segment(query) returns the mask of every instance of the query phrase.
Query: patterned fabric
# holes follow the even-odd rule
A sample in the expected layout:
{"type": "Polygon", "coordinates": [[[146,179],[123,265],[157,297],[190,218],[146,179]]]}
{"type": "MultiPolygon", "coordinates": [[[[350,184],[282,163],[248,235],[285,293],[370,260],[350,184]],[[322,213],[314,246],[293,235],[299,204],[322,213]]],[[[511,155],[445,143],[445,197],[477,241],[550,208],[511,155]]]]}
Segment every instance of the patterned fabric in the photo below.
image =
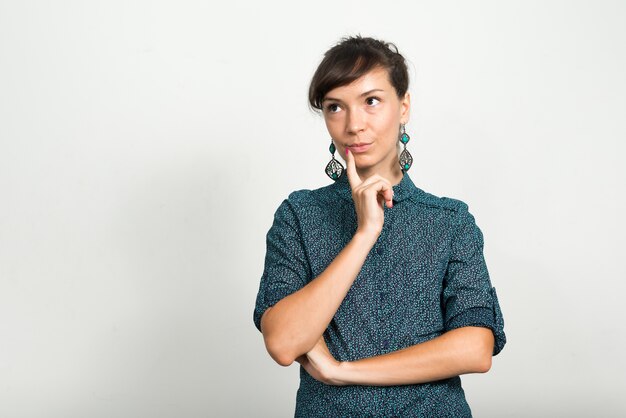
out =
{"type": "MultiPolygon", "coordinates": [[[[494,357],[501,351],[506,341],[503,318],[495,289],[491,283],[483,255],[483,236],[466,204],[460,200],[432,195],[415,186],[406,172],[400,183],[394,186],[394,206],[384,209],[385,219],[382,231],[353,284],[324,334],[329,350],[338,361],[349,361],[384,354],[432,339],[451,329],[467,326],[478,326],[490,328],[495,336],[494,357]]],[[[290,194],[276,210],[273,224],[267,234],[267,251],[253,318],[255,326],[260,330],[260,320],[266,309],[302,287],[323,272],[356,233],[357,218],[349,184],[345,175],[332,184],[315,190],[299,190],[290,194]]],[[[471,417],[471,411],[466,401],[459,376],[423,384],[388,386],[367,386],[363,385],[333,386],[324,384],[314,379],[300,365],[300,386],[297,393],[295,417],[471,417]]]]}

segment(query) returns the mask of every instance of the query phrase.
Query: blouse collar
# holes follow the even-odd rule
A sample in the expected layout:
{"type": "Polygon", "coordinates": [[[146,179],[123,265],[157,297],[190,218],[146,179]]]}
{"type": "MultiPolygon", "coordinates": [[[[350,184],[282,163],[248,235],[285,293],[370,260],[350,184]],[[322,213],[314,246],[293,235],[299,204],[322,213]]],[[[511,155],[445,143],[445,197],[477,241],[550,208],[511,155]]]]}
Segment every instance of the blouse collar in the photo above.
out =
{"type": "MultiPolygon", "coordinates": [[[[420,189],[415,186],[408,173],[404,172],[403,176],[400,182],[392,187],[394,194],[393,202],[396,203],[419,193],[420,189]]],[[[351,189],[348,180],[347,173],[344,171],[341,177],[335,181],[336,182],[330,186],[342,197],[351,202],[353,201],[351,189]]]]}

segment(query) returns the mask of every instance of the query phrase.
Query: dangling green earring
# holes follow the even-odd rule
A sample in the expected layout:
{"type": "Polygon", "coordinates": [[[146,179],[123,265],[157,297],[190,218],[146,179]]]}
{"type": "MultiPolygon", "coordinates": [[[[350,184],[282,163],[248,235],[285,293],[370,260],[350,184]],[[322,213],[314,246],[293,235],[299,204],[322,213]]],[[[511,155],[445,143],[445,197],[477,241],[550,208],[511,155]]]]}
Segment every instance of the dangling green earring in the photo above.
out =
{"type": "Polygon", "coordinates": [[[337,160],[336,160],[334,155],[336,148],[331,138],[331,144],[329,150],[332,155],[332,159],[327,165],[325,169],[326,174],[334,181],[338,180],[342,175],[345,169],[341,163],[337,160]]]}
{"type": "Polygon", "coordinates": [[[403,144],[404,148],[400,155],[399,159],[399,163],[403,172],[404,173],[409,170],[413,162],[413,158],[409,152],[406,148],[406,144],[409,142],[410,138],[405,129],[405,124],[401,124],[401,132],[399,136],[399,141],[403,144]]]}

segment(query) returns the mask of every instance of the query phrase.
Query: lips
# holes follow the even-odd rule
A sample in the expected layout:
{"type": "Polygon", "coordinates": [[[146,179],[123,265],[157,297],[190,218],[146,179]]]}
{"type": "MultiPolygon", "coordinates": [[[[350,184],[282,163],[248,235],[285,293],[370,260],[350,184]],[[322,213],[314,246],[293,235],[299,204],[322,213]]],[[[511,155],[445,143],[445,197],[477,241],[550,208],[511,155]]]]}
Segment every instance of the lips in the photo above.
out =
{"type": "Polygon", "coordinates": [[[351,150],[351,152],[357,153],[361,153],[366,151],[371,145],[371,143],[356,143],[347,147],[351,150]]]}

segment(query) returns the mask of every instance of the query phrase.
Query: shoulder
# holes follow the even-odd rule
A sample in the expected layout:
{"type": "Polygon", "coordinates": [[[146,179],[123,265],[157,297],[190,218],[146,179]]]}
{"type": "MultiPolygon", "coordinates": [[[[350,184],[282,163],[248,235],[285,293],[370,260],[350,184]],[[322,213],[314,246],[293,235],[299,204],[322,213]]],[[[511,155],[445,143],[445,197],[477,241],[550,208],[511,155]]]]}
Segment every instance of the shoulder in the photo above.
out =
{"type": "Polygon", "coordinates": [[[458,229],[466,225],[475,224],[475,219],[472,213],[470,212],[468,202],[457,198],[446,196],[438,196],[418,188],[418,193],[411,197],[415,203],[423,209],[430,211],[432,216],[442,220],[453,230],[458,229]]]}
{"type": "Polygon", "coordinates": [[[466,212],[468,211],[468,204],[465,202],[459,199],[446,196],[440,196],[427,192],[422,189],[418,188],[418,193],[416,193],[412,196],[412,200],[417,204],[435,209],[438,209],[449,212],[452,214],[466,212]]]}
{"type": "Polygon", "coordinates": [[[303,208],[319,206],[326,206],[330,203],[337,201],[338,196],[335,190],[334,184],[324,186],[314,189],[301,189],[290,192],[284,201],[296,208],[303,208]]]}
{"type": "Polygon", "coordinates": [[[318,216],[324,211],[332,210],[335,204],[339,204],[338,196],[333,192],[332,185],[330,185],[314,189],[300,189],[292,191],[284,198],[276,210],[275,217],[284,218],[292,218],[292,219],[305,217],[318,216]]]}

